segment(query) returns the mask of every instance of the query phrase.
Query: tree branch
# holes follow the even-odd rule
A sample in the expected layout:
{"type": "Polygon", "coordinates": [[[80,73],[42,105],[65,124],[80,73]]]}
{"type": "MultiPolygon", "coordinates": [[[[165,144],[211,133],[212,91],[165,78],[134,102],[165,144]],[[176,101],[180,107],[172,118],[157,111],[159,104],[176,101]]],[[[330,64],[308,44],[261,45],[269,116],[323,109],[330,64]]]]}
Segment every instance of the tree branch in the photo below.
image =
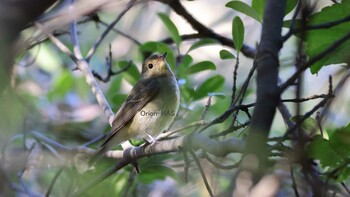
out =
{"type": "Polygon", "coordinates": [[[322,52],[315,56],[311,59],[305,64],[300,67],[287,81],[280,86],[280,90],[279,90],[281,93],[292,84],[293,84],[300,74],[301,73],[311,66],[313,64],[327,55],[329,55],[337,48],[347,40],[350,39],[350,32],[349,32],[341,38],[336,41],[331,45],[327,48],[322,51],[322,52]]]}
{"type": "Polygon", "coordinates": [[[269,131],[275,114],[276,108],[279,102],[279,95],[277,83],[278,83],[278,72],[279,64],[278,55],[279,51],[282,46],[281,38],[281,34],[284,12],[286,4],[286,0],[267,0],[265,7],[261,40],[254,64],[257,64],[257,100],[250,126],[248,134],[244,157],[243,160],[248,157],[252,158],[252,156],[258,160],[259,166],[256,168],[250,168],[243,163],[243,169],[251,172],[255,181],[257,181],[263,174],[267,166],[268,152],[266,143],[268,139],[269,131]]]}
{"type": "Polygon", "coordinates": [[[109,25],[105,30],[97,39],[94,44],[89,51],[86,57],[86,60],[89,61],[95,52],[96,50],[103,40],[107,35],[120,20],[132,7],[135,4],[136,0],[130,0],[127,5],[125,9],[121,12],[113,22],[109,24],[109,25]]]}
{"type": "MultiPolygon", "coordinates": [[[[226,37],[220,35],[216,33],[212,30],[205,26],[193,17],[183,6],[180,2],[179,0],[154,0],[168,5],[179,15],[181,16],[191,25],[193,29],[197,30],[198,34],[204,37],[207,37],[212,38],[217,40],[222,44],[230,47],[234,46],[234,44],[232,40],[226,37]]],[[[249,46],[245,45],[244,44],[241,50],[244,55],[250,58],[254,58],[256,54],[256,50],[253,48],[249,46]]]]}
{"type": "MultiPolygon", "coordinates": [[[[350,21],[350,15],[348,16],[347,16],[338,20],[327,22],[321,24],[309,25],[306,26],[304,32],[305,30],[307,31],[311,30],[324,29],[330,28],[350,21]]],[[[300,28],[294,28],[294,26],[292,26],[291,25],[290,30],[284,37],[283,35],[283,41],[287,40],[290,36],[296,33],[298,33],[302,31],[302,29],[300,28]]]]}
{"type": "MultiPolygon", "coordinates": [[[[187,149],[191,149],[196,150],[201,149],[208,153],[218,156],[223,157],[230,153],[235,153],[243,151],[244,146],[244,142],[234,138],[232,138],[222,141],[218,141],[211,139],[205,135],[199,134],[191,134],[193,135],[182,136],[174,139],[162,141],[157,141],[148,146],[132,147],[127,149],[123,151],[109,151],[105,153],[106,157],[118,159],[115,167],[109,169],[103,173],[99,175],[93,180],[87,183],[74,194],[74,196],[80,196],[88,190],[97,184],[101,182],[125,166],[131,164],[135,162],[142,157],[146,157],[159,154],[163,154],[173,152],[177,152],[181,151],[181,147],[187,149]]],[[[88,149],[80,147],[80,149],[76,149],[77,152],[81,152],[89,154],[95,152],[88,149]],[[89,152],[83,152],[87,150],[89,152]]]]}

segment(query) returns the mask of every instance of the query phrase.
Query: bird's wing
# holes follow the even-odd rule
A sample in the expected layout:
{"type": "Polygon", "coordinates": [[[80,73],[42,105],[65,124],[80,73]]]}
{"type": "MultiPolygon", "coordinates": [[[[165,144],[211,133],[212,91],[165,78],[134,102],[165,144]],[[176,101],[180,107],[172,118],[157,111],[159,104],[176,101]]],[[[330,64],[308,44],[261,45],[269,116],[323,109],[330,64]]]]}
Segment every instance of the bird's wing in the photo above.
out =
{"type": "Polygon", "coordinates": [[[107,136],[105,142],[100,146],[103,146],[125,125],[143,108],[149,101],[153,99],[155,95],[159,92],[160,86],[156,78],[149,78],[147,79],[142,79],[138,81],[131,91],[130,95],[129,95],[116,115],[113,122],[111,132],[107,136]]]}

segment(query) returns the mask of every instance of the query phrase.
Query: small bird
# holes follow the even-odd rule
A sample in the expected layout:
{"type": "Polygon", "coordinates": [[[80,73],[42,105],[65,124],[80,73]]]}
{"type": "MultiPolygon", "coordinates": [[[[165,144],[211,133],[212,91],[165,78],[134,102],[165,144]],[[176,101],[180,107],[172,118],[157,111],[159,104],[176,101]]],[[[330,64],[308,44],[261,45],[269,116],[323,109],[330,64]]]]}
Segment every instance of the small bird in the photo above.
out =
{"type": "Polygon", "coordinates": [[[131,138],[136,139],[149,139],[153,141],[153,137],[155,137],[168,128],[171,123],[174,119],[179,107],[180,97],[179,87],[178,86],[177,81],[166,60],[166,53],[162,54],[163,55],[157,54],[152,55],[143,62],[142,69],[142,74],[141,78],[132,89],[131,92],[115,116],[110,133],[106,136],[105,140],[101,146],[90,160],[89,163],[91,165],[103,155],[107,151],[127,140],[131,138]]]}

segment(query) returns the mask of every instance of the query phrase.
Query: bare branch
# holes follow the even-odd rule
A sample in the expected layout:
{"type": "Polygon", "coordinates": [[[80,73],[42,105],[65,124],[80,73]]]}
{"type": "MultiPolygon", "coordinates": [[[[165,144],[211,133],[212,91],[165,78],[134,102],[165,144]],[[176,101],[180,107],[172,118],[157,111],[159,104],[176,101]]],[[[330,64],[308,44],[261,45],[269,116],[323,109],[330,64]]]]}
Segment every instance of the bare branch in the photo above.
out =
{"type": "Polygon", "coordinates": [[[90,87],[92,91],[96,97],[97,100],[104,113],[107,118],[108,121],[111,126],[114,118],[114,114],[102,91],[99,86],[92,73],[86,60],[81,60],[76,62],[79,69],[80,70],[82,71],[86,79],[86,81],[90,87]]]}
{"type": "MultiPolygon", "coordinates": [[[[191,134],[193,135],[183,136],[174,139],[162,141],[157,141],[147,146],[136,147],[132,147],[127,149],[123,151],[107,151],[105,154],[106,157],[118,159],[115,167],[109,169],[102,174],[98,175],[95,179],[90,182],[86,183],[81,189],[74,194],[74,196],[78,196],[90,189],[94,186],[110,176],[125,166],[134,162],[138,159],[143,157],[173,152],[177,152],[181,151],[181,147],[194,150],[201,149],[211,154],[218,156],[225,156],[230,153],[238,152],[242,151],[244,147],[244,143],[237,139],[233,138],[222,141],[217,141],[209,138],[201,134],[191,134]]],[[[83,147],[80,147],[74,151],[85,153],[92,154],[95,152],[83,147]]]]}
{"type": "Polygon", "coordinates": [[[62,168],[58,170],[55,175],[51,182],[49,187],[45,195],[45,197],[49,197],[54,186],[54,185],[56,182],[61,173],[62,173],[63,169],[64,168],[62,168]]]}
{"type": "Polygon", "coordinates": [[[107,35],[113,28],[121,19],[133,6],[137,0],[130,0],[127,5],[125,9],[121,12],[113,22],[109,24],[109,25],[105,30],[97,39],[94,44],[89,51],[86,57],[86,60],[89,61],[95,52],[96,50],[103,40],[107,35]]]}
{"type": "Polygon", "coordinates": [[[218,163],[209,157],[209,155],[204,152],[203,153],[205,158],[215,167],[219,169],[228,170],[234,169],[239,167],[240,163],[240,161],[239,161],[232,165],[223,165],[219,163],[218,163]]]}
{"type": "MultiPolygon", "coordinates": [[[[170,6],[176,13],[184,18],[191,25],[193,29],[197,30],[198,34],[204,35],[202,36],[204,37],[208,37],[213,38],[217,40],[222,44],[230,47],[234,46],[234,44],[232,40],[216,33],[212,30],[208,28],[201,23],[192,16],[183,6],[179,0],[154,0],[161,2],[170,6]]],[[[241,50],[244,55],[251,58],[254,58],[256,54],[256,50],[253,48],[246,45],[243,45],[242,50],[241,50]]]]}
{"type": "Polygon", "coordinates": [[[39,23],[35,23],[35,26],[46,35],[57,48],[59,49],[68,56],[74,61],[77,61],[77,59],[75,55],[59,40],[57,38],[47,31],[45,27],[39,23]]]}
{"type": "MultiPolygon", "coordinates": [[[[338,20],[327,22],[321,24],[311,25],[307,25],[305,28],[306,31],[313,30],[321,29],[325,29],[333,27],[350,21],[350,16],[347,16],[338,20]]],[[[301,32],[303,30],[300,28],[295,28],[294,30],[294,26],[292,27],[291,25],[290,30],[283,38],[284,41],[288,39],[293,34],[301,32]]]]}
{"type": "Polygon", "coordinates": [[[280,86],[280,91],[281,93],[292,84],[293,84],[300,74],[301,73],[311,66],[313,64],[327,55],[329,55],[337,48],[347,40],[350,39],[350,32],[348,33],[338,40],[334,42],[334,43],[317,55],[315,56],[311,59],[305,64],[300,67],[287,81],[280,86]]]}
{"type": "Polygon", "coordinates": [[[210,196],[212,197],[214,196],[212,191],[207,180],[205,173],[201,165],[199,160],[198,159],[196,155],[193,151],[194,150],[189,150],[189,151],[193,158],[195,162],[196,163],[202,177],[203,181],[210,196]]]}

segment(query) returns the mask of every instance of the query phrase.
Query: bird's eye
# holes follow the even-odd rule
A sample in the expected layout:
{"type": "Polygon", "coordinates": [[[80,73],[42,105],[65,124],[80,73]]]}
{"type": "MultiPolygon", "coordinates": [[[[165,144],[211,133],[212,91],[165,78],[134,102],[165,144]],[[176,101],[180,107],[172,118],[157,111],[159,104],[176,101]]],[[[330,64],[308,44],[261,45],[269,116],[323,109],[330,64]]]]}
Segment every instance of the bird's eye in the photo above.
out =
{"type": "Polygon", "coordinates": [[[148,64],[148,68],[151,69],[153,68],[153,64],[149,63],[151,64],[148,64]]]}

